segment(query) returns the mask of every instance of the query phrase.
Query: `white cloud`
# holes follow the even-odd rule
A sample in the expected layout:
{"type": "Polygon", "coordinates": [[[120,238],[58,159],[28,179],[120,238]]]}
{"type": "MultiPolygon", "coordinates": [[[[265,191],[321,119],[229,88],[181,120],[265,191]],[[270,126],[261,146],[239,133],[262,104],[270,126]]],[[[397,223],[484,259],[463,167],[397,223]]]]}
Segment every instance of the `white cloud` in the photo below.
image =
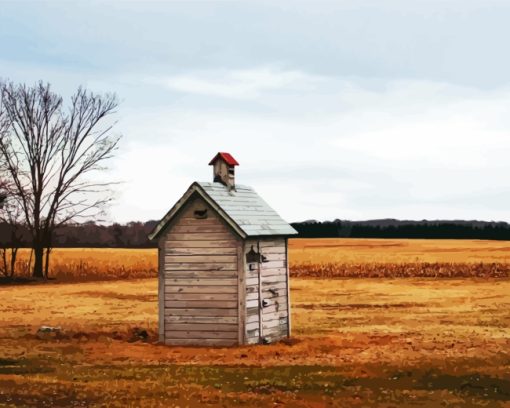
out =
{"type": "MultiPolygon", "coordinates": [[[[161,78],[145,85],[142,94],[139,80],[133,74],[88,81],[94,89],[116,91],[124,101],[120,108],[118,130],[124,134],[120,152],[112,165],[110,177],[125,182],[119,188],[118,199],[110,212],[111,220],[122,221],[160,218],[194,180],[210,180],[211,172],[206,163],[216,151],[230,151],[241,163],[238,173],[238,182],[254,186],[287,220],[348,218],[361,219],[386,217],[405,218],[469,218],[510,220],[508,176],[510,168],[510,90],[505,88],[484,91],[440,82],[403,80],[391,81],[322,77],[292,70],[259,68],[245,71],[214,71],[188,75],[219,85],[206,95],[193,92],[194,98],[176,98],[171,89],[161,90],[161,78]],[[160,100],[152,102],[156,92],[160,100]]],[[[66,87],[81,82],[70,76],[65,78],[66,87]]]]}
{"type": "MultiPolygon", "coordinates": [[[[131,175],[113,215],[120,220],[157,218],[163,215],[192,181],[211,179],[208,161],[216,151],[230,151],[241,164],[237,174],[238,183],[252,185],[288,220],[348,218],[361,219],[388,217],[417,219],[434,218],[510,219],[510,211],[500,204],[501,196],[510,196],[507,177],[510,167],[507,157],[510,152],[510,114],[510,92],[506,90],[482,92],[478,90],[422,81],[403,81],[363,86],[362,81],[322,77],[314,83],[314,92],[297,91],[293,94],[271,93],[269,83],[285,87],[285,81],[260,81],[251,95],[270,111],[253,112],[240,105],[236,108],[196,108],[177,105],[138,112],[135,119],[125,118],[122,131],[133,141],[118,167],[119,175],[131,175]]],[[[280,72],[283,78],[293,76],[280,72]]]]}
{"type": "Polygon", "coordinates": [[[186,93],[238,99],[251,99],[259,97],[265,92],[287,90],[312,90],[320,81],[319,77],[308,75],[296,70],[282,70],[269,67],[260,67],[255,69],[235,70],[219,70],[198,72],[182,75],[176,75],[165,78],[149,79],[148,82],[159,83],[171,90],[186,93]]]}
{"type": "Polygon", "coordinates": [[[504,51],[509,33],[507,0],[394,0],[346,1],[317,5],[313,3],[243,4],[228,2],[212,6],[162,2],[155,6],[112,3],[80,8],[42,5],[22,8],[4,5],[0,30],[12,40],[4,44],[0,61],[3,76],[30,83],[42,78],[55,84],[55,90],[67,96],[81,83],[96,91],[115,91],[121,99],[118,128],[124,135],[119,155],[112,165],[112,178],[124,181],[111,218],[120,221],[161,217],[194,179],[210,180],[209,158],[218,150],[230,151],[241,162],[237,181],[254,186],[287,220],[346,218],[364,219],[377,217],[510,219],[509,157],[510,149],[510,93],[508,78],[510,58],[504,51]]]}

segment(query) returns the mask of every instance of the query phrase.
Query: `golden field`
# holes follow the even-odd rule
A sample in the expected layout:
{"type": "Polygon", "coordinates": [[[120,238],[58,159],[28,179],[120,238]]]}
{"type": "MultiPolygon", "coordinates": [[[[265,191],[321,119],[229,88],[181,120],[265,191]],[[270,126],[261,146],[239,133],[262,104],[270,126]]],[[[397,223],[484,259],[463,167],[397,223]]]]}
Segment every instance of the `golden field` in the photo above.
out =
{"type": "Polygon", "coordinates": [[[280,407],[510,407],[510,281],[489,279],[357,279],[323,280],[294,278],[291,283],[293,339],[280,344],[226,348],[169,347],[156,344],[157,320],[157,281],[153,279],[1,287],[0,313],[0,406],[38,406],[195,407],[199,406],[280,407]],[[41,325],[61,326],[63,332],[55,337],[37,337],[36,332],[41,325]],[[136,326],[148,331],[148,341],[135,341],[131,333],[136,326]]]}
{"type": "MultiPolygon", "coordinates": [[[[157,276],[157,249],[133,249],[111,248],[54,248],[51,253],[49,277],[62,281],[112,280],[119,279],[137,279],[157,276]]],[[[31,252],[27,249],[20,249],[15,273],[18,276],[29,276],[31,269],[28,264],[31,252]]]]}
{"type": "MultiPolygon", "coordinates": [[[[510,241],[458,240],[416,240],[394,239],[333,239],[289,239],[289,259],[291,275],[298,277],[318,277],[325,278],[348,277],[510,277],[510,241]]],[[[157,249],[111,249],[107,248],[79,249],[66,249],[58,248],[53,250],[51,260],[50,276],[60,281],[76,281],[147,278],[157,276],[157,249]]],[[[21,250],[17,267],[18,275],[28,275],[27,262],[29,258],[29,250],[21,250]]]]}
{"type": "Polygon", "coordinates": [[[431,277],[451,278],[470,277],[485,277],[510,278],[510,243],[503,241],[458,240],[352,239],[292,239],[289,244],[289,254],[291,274],[297,277],[331,278],[352,277],[364,278],[431,277]]]}
{"type": "MultiPolygon", "coordinates": [[[[426,407],[510,407],[510,280],[508,276],[510,243],[496,241],[337,239],[294,239],[288,244],[291,272],[292,339],[278,344],[225,348],[168,347],[157,344],[157,308],[156,249],[54,249],[50,274],[58,284],[31,284],[0,287],[0,406],[173,407],[426,407]],[[62,327],[59,334],[38,334],[37,329],[44,325],[62,327]],[[422,278],[428,273],[450,279],[422,278]]],[[[22,251],[19,269],[28,258],[28,251],[22,251]]]]}
{"type": "Polygon", "coordinates": [[[289,239],[289,257],[292,263],[427,263],[510,263],[510,241],[478,240],[445,240],[423,239],[362,239],[340,238],[326,238],[322,239],[289,239]]]}

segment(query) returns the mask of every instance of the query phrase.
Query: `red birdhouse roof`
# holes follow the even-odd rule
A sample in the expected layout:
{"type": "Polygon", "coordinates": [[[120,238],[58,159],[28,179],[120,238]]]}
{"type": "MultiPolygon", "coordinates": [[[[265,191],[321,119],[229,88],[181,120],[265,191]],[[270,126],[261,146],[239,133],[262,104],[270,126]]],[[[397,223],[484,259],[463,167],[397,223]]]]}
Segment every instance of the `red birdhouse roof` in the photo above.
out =
{"type": "Polygon", "coordinates": [[[215,156],[210,162],[209,165],[213,165],[217,160],[221,158],[223,160],[229,165],[232,166],[236,166],[240,164],[234,159],[230,153],[222,152],[218,152],[215,156]]]}

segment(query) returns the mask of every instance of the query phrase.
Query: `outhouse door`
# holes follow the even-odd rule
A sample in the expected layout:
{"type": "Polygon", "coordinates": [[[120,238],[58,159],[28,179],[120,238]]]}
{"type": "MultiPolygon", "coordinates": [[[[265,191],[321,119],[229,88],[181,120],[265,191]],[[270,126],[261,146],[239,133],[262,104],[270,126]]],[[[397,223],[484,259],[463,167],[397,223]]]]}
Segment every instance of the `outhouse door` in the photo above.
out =
{"type": "Polygon", "coordinates": [[[246,338],[248,343],[268,343],[280,339],[289,335],[289,308],[286,239],[247,240],[245,244],[246,306],[247,315],[246,324],[246,338]]]}

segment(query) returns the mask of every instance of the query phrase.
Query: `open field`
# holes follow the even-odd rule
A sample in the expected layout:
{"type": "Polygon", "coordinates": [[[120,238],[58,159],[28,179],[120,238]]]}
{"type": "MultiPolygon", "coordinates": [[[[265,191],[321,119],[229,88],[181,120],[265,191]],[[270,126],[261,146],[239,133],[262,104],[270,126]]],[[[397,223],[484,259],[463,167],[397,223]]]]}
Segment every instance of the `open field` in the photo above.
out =
{"type": "MultiPolygon", "coordinates": [[[[302,277],[320,277],[324,278],[345,277],[484,277],[510,277],[510,241],[454,240],[356,239],[334,239],[289,239],[289,255],[291,275],[302,277]]],[[[157,249],[67,249],[55,248],[52,253],[50,276],[62,281],[74,281],[128,279],[155,277],[157,273],[157,249]]],[[[18,265],[18,275],[26,275],[29,250],[21,250],[18,265]]]]}
{"type": "MultiPolygon", "coordinates": [[[[9,286],[0,287],[0,406],[111,406],[258,406],[320,407],[327,406],[358,407],[434,407],[463,406],[510,407],[510,243],[501,241],[337,239],[290,240],[291,291],[293,338],[286,343],[225,349],[169,347],[156,344],[157,321],[156,249],[54,249],[51,274],[60,284],[9,286]],[[36,335],[41,325],[62,326],[60,335],[36,335]],[[461,279],[423,279],[415,276],[469,276],[461,279]],[[367,279],[309,279],[342,276],[363,277],[367,279]],[[370,279],[366,276],[391,277],[404,275],[408,279],[370,279]]],[[[28,251],[22,250],[19,266],[21,271],[28,258],[28,251]]]]}
{"type": "Polygon", "coordinates": [[[47,285],[33,285],[2,287],[0,311],[0,406],[14,406],[71,406],[207,406],[372,407],[439,407],[458,406],[510,407],[510,280],[447,279],[352,279],[320,280],[295,278],[291,281],[293,340],[286,343],[225,349],[169,347],[156,344],[157,304],[156,279],[47,285]],[[63,326],[61,336],[37,338],[36,331],[42,325],[63,326]],[[148,331],[148,341],[135,341],[131,333],[135,326],[148,331]]]}
{"type": "Polygon", "coordinates": [[[292,276],[301,277],[336,278],[343,277],[391,277],[497,277],[506,278],[510,277],[510,243],[506,241],[458,240],[448,240],[364,239],[292,239],[289,244],[290,263],[292,276]]]}
{"type": "MultiPolygon", "coordinates": [[[[78,281],[146,278],[157,276],[157,249],[133,249],[111,248],[56,248],[51,251],[50,272],[50,278],[55,278],[61,281],[78,281]]],[[[30,249],[21,249],[18,256],[16,276],[28,276],[30,269],[28,265],[30,258],[30,249]]]]}
{"type": "Polygon", "coordinates": [[[296,263],[369,263],[474,263],[510,263],[510,241],[478,240],[391,239],[369,239],[331,238],[315,239],[289,239],[290,258],[296,263]]]}

